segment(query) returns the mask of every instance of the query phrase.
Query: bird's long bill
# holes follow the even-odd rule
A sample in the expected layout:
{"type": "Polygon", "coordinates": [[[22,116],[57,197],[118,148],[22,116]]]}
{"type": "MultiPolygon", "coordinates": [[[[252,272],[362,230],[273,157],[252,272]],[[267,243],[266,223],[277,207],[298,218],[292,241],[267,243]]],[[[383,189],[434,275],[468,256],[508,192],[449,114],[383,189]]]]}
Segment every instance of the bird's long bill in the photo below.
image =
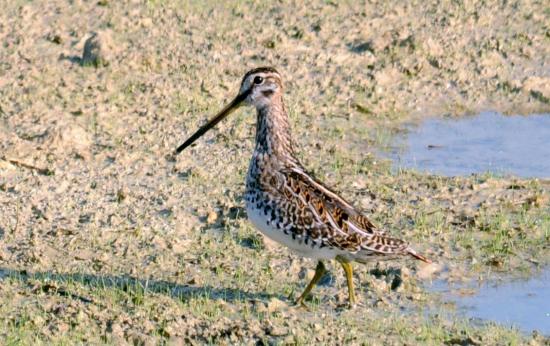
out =
{"type": "Polygon", "coordinates": [[[233,111],[238,108],[248,95],[247,93],[240,94],[232,101],[226,106],[214,117],[198,130],[189,138],[175,150],[177,155],[196,141],[200,137],[213,127],[233,111]]]}

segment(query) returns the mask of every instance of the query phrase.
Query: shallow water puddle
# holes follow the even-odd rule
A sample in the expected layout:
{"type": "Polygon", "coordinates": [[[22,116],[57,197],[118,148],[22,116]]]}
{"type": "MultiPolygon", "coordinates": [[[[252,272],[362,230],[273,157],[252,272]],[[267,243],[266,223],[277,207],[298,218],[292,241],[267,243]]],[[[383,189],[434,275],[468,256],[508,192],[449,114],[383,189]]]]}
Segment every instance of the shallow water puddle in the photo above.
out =
{"type": "Polygon", "coordinates": [[[445,299],[455,303],[459,312],[471,317],[487,320],[491,320],[499,323],[518,327],[522,331],[529,332],[536,330],[545,335],[550,335],[550,267],[548,267],[539,274],[527,280],[496,283],[485,283],[479,287],[458,287],[450,286],[444,281],[438,281],[433,283],[430,289],[442,293],[445,299]]]}
{"type": "Polygon", "coordinates": [[[550,114],[522,116],[506,116],[490,112],[478,114],[480,115],[453,119],[432,118],[424,121],[418,125],[410,125],[405,135],[397,139],[397,147],[404,149],[392,151],[392,155],[397,167],[410,168],[448,176],[467,175],[474,173],[491,172],[499,174],[509,174],[521,177],[533,177],[546,178],[550,177],[550,114]]]}

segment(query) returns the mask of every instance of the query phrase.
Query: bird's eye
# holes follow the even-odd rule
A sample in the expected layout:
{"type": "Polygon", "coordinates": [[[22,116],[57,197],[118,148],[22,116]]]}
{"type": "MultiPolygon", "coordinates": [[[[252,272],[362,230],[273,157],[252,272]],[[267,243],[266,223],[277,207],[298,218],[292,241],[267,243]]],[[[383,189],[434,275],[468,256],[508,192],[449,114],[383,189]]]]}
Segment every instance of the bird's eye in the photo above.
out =
{"type": "Polygon", "coordinates": [[[264,80],[264,78],[260,76],[256,76],[254,79],[254,84],[262,84],[264,80]]]}

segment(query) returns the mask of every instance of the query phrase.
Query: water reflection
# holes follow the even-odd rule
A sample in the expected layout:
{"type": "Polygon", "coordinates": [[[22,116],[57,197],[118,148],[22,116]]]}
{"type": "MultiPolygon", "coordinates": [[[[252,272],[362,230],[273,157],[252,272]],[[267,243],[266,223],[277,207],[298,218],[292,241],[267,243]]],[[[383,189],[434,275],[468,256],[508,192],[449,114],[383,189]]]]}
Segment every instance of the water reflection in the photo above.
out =
{"type": "Polygon", "coordinates": [[[550,114],[523,116],[506,116],[496,113],[486,112],[476,116],[448,119],[435,118],[426,120],[417,126],[410,126],[407,134],[397,140],[399,146],[405,150],[396,150],[391,154],[398,167],[413,168],[435,174],[451,176],[491,171],[498,174],[509,174],[521,177],[533,177],[546,178],[550,177],[550,114]]]}
{"type": "Polygon", "coordinates": [[[547,267],[541,274],[527,280],[496,283],[485,283],[481,286],[470,290],[466,287],[452,287],[441,281],[435,282],[430,289],[443,293],[445,299],[452,301],[456,304],[460,311],[468,316],[488,320],[492,320],[507,325],[515,326],[526,332],[536,330],[545,335],[550,335],[550,267],[547,267]],[[469,295],[460,294],[466,290],[474,293],[469,295]]]}

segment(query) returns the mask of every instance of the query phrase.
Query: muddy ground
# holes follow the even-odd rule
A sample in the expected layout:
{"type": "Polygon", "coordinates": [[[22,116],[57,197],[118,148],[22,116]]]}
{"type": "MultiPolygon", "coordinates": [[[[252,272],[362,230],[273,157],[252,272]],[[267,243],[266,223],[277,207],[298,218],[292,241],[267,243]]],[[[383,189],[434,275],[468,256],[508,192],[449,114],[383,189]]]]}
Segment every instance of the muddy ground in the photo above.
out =
{"type": "Polygon", "coordinates": [[[486,175],[450,178],[405,171],[396,172],[377,153],[407,121],[433,115],[459,116],[485,110],[524,114],[550,111],[550,9],[544,1],[491,2],[424,1],[409,5],[398,2],[257,2],[239,1],[222,5],[214,1],[59,1],[5,1],[0,18],[0,337],[4,344],[56,343],[127,344],[187,343],[244,344],[462,344],[549,344],[550,340],[536,332],[526,335],[517,329],[465,319],[426,288],[431,280],[465,281],[489,279],[496,273],[519,277],[528,275],[548,263],[550,232],[550,181],[486,175]],[[286,101],[301,159],[318,177],[341,192],[381,226],[412,244],[436,262],[429,266],[408,260],[357,265],[355,275],[360,306],[350,311],[344,307],[347,297],[343,275],[336,265],[315,291],[308,312],[291,305],[311,275],[314,263],[264,241],[247,221],[241,196],[254,133],[254,111],[243,108],[174,162],[165,156],[236,93],[243,73],[262,64],[276,66],[285,77],[286,101]]]}

